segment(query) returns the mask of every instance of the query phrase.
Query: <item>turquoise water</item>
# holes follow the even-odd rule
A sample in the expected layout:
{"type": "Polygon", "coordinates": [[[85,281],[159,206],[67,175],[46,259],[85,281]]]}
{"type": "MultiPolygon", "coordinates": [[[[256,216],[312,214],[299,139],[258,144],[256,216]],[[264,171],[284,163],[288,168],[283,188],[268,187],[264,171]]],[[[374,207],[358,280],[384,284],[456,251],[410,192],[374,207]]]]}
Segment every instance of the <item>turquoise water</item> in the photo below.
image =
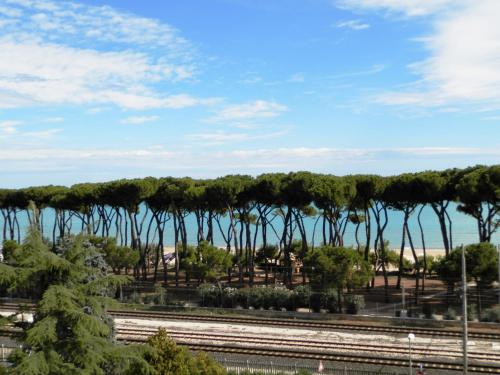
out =
{"type": "MultiPolygon", "coordinates": [[[[472,218],[456,211],[456,205],[450,203],[449,212],[452,222],[453,246],[478,242],[478,238],[476,221],[472,218]]],[[[443,244],[439,224],[436,216],[431,207],[425,207],[421,215],[421,219],[424,230],[426,245],[427,249],[443,249],[443,244]]],[[[398,248],[401,242],[403,215],[398,211],[388,210],[388,224],[384,234],[385,239],[389,241],[392,248],[398,248]]],[[[416,248],[422,247],[420,233],[417,220],[418,208],[410,218],[409,225],[416,248]]],[[[186,225],[188,233],[188,240],[191,244],[196,242],[197,227],[194,215],[189,215],[186,219],[186,225]]],[[[44,231],[46,236],[51,237],[54,214],[52,210],[44,210],[44,231]]],[[[169,221],[166,226],[164,240],[165,246],[173,246],[174,242],[173,222],[169,221]]],[[[355,225],[349,224],[347,228],[344,240],[346,245],[356,245],[354,234],[355,225]]],[[[224,240],[214,222],[214,241],[216,245],[225,246],[224,240]]],[[[315,219],[306,219],[305,224],[308,234],[308,241],[311,241],[315,219]]],[[[28,226],[27,213],[21,213],[19,217],[20,225],[24,234],[28,226]]],[[[315,244],[319,244],[322,239],[320,219],[316,229],[315,244]]],[[[276,243],[279,241],[272,231],[268,229],[268,243],[276,243]]],[[[282,229],[281,218],[276,218],[273,223],[279,235],[282,229]]],[[[76,219],[73,222],[73,232],[78,233],[81,227],[80,221],[76,219]]],[[[364,243],[364,226],[362,225],[359,231],[360,242],[364,243]]],[[[500,236],[497,232],[491,241],[495,244],[500,243],[500,236]]],[[[225,218],[222,222],[223,229],[228,227],[229,220],[225,218]]],[[[150,216],[145,219],[146,226],[150,216]]],[[[0,223],[3,227],[3,219],[0,219],[0,223]]],[[[372,242],[376,234],[372,233],[372,242]]],[[[144,230],[143,238],[147,229],[147,226],[144,230]]],[[[297,230],[296,238],[300,237],[297,230]]],[[[155,243],[158,240],[156,236],[155,243]]]]}

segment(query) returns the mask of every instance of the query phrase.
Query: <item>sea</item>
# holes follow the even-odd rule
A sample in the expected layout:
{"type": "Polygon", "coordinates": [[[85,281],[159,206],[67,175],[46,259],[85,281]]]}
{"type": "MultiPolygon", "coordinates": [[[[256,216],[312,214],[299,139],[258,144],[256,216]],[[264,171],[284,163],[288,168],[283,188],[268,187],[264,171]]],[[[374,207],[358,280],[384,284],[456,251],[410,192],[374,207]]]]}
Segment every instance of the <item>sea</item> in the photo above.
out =
{"type": "MultiPolygon", "coordinates": [[[[456,203],[450,203],[448,210],[452,223],[452,231],[453,247],[479,242],[479,239],[476,220],[468,215],[458,212],[456,203]]],[[[426,249],[442,250],[444,246],[437,217],[431,207],[427,206],[422,210],[421,220],[425,238],[426,249]]],[[[403,215],[401,211],[388,210],[388,223],[384,233],[385,240],[389,241],[390,248],[400,248],[402,237],[403,215]]],[[[416,248],[422,249],[422,242],[417,217],[419,207],[409,219],[409,228],[416,248]]],[[[192,214],[186,218],[186,225],[189,243],[195,244],[197,239],[196,217],[192,214]]],[[[51,238],[54,214],[53,209],[45,209],[44,214],[44,235],[51,238]]],[[[167,222],[164,234],[164,246],[169,247],[174,246],[174,237],[173,220],[167,222]]],[[[348,224],[344,238],[345,246],[356,246],[355,235],[355,225],[348,224]]],[[[306,218],[304,222],[308,236],[308,242],[312,242],[312,235],[316,218],[306,218]]],[[[18,217],[23,237],[29,226],[26,212],[21,212],[18,217]]],[[[214,244],[225,247],[225,242],[216,224],[214,222],[214,244]]],[[[322,238],[322,220],[318,220],[314,241],[315,245],[321,244],[322,238]]],[[[278,234],[283,230],[282,218],[278,217],[272,222],[278,234]]],[[[81,231],[81,225],[79,219],[73,219],[72,232],[76,234],[81,231]]],[[[279,243],[278,238],[269,227],[268,232],[268,243],[279,243]]],[[[359,227],[359,240],[363,245],[366,241],[364,224],[359,227]]],[[[500,235],[497,231],[492,237],[492,244],[500,244],[500,235]]],[[[224,230],[229,226],[229,219],[224,217],[221,221],[224,230]]],[[[146,216],[145,227],[142,237],[146,235],[147,226],[150,216],[146,216]]],[[[372,219],[372,242],[375,237],[375,224],[372,219]]],[[[154,235],[150,242],[158,242],[158,237],[154,235]]],[[[257,246],[261,243],[260,232],[257,239],[257,246]]],[[[3,228],[3,220],[0,216],[0,224],[3,228]]],[[[3,235],[0,230],[0,238],[3,242],[3,235]]],[[[297,229],[296,238],[300,237],[297,229]]],[[[405,247],[409,247],[408,240],[405,247]]]]}

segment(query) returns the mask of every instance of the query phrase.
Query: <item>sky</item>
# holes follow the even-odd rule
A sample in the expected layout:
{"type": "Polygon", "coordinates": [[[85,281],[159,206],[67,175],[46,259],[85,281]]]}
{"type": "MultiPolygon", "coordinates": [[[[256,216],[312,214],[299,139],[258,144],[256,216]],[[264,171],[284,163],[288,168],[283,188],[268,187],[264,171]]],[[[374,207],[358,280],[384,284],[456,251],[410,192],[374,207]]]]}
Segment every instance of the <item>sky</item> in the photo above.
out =
{"type": "Polygon", "coordinates": [[[500,162],[500,0],[153,0],[83,0],[70,2],[51,0],[0,0],[0,186],[9,187],[101,181],[150,176],[186,176],[210,178],[228,174],[251,174],[304,170],[334,174],[375,173],[384,175],[500,162]]]}

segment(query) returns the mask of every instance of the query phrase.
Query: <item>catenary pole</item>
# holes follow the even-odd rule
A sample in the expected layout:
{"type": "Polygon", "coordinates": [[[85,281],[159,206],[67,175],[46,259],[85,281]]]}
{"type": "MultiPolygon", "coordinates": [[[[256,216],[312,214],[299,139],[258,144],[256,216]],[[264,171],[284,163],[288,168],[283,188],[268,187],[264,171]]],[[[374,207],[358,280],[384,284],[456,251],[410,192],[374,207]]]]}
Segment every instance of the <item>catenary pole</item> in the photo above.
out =
{"type": "Polygon", "coordinates": [[[500,244],[497,244],[498,256],[498,290],[498,302],[500,306],[500,244]]]}
{"type": "Polygon", "coordinates": [[[466,272],[465,249],[463,245],[461,247],[462,278],[462,308],[463,314],[462,312],[463,328],[463,374],[466,375],[468,374],[468,362],[467,349],[468,333],[467,310],[467,283],[466,272]]]}

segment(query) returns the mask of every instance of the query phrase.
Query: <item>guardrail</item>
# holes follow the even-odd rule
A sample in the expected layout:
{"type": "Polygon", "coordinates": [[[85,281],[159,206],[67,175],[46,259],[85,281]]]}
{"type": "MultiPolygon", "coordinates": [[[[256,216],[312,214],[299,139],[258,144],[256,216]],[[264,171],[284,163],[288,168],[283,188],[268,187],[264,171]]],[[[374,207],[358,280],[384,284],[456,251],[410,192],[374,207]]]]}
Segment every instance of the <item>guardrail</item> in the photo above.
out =
{"type": "Polygon", "coordinates": [[[335,367],[328,364],[323,365],[323,369],[319,373],[319,363],[316,365],[282,363],[278,362],[268,361],[241,360],[216,357],[217,361],[229,371],[238,374],[283,374],[298,375],[305,372],[309,374],[328,375],[406,375],[408,372],[383,372],[348,368],[347,366],[341,367],[335,366],[335,367]]]}

